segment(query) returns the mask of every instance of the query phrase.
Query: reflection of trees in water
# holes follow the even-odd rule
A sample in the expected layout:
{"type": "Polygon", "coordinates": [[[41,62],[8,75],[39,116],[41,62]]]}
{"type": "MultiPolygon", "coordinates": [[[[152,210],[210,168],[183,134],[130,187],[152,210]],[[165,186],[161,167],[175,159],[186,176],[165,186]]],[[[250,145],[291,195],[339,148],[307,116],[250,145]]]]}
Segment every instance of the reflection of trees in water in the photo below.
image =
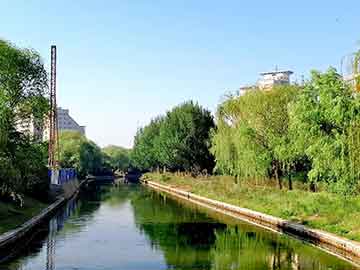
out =
{"type": "Polygon", "coordinates": [[[107,190],[109,191],[104,195],[103,200],[104,203],[113,207],[118,207],[127,202],[137,194],[142,188],[140,185],[136,185],[130,184],[127,185],[123,184],[124,185],[117,186],[113,186],[107,190]]]}
{"type": "Polygon", "coordinates": [[[283,235],[276,234],[248,224],[226,225],[216,222],[200,211],[191,208],[166,197],[155,192],[145,190],[132,198],[135,221],[139,230],[145,234],[153,247],[163,251],[166,262],[171,268],[178,269],[239,269],[282,269],[286,270],[311,269],[331,269],[335,270],[346,269],[352,269],[351,265],[320,250],[307,245],[283,235]]]}
{"type": "Polygon", "coordinates": [[[312,247],[284,236],[261,231],[257,229],[254,231],[243,231],[241,227],[229,227],[227,230],[217,231],[215,244],[211,251],[213,262],[213,270],[224,269],[282,269],[287,270],[310,269],[334,269],[352,269],[350,265],[337,259],[338,258],[332,256],[312,247]]]}
{"type": "Polygon", "coordinates": [[[63,234],[71,232],[78,232],[83,227],[90,222],[94,214],[99,207],[99,204],[85,202],[77,199],[73,199],[68,202],[57,214],[48,221],[41,224],[35,229],[27,235],[28,236],[14,246],[11,246],[7,251],[0,254],[0,258],[8,258],[8,263],[3,262],[0,266],[0,269],[9,270],[22,269],[22,266],[27,260],[36,256],[42,251],[43,246],[46,246],[46,261],[43,269],[50,270],[56,269],[56,240],[58,233],[63,234]],[[76,222],[67,222],[71,216],[71,220],[76,220],[76,222]]]}
{"type": "Polygon", "coordinates": [[[201,269],[211,269],[210,253],[209,252],[215,241],[215,230],[221,231],[227,226],[217,223],[210,219],[205,215],[187,208],[180,204],[178,204],[171,200],[167,200],[166,197],[150,191],[144,191],[132,199],[132,205],[134,209],[135,222],[140,231],[146,234],[152,246],[163,251],[167,264],[175,269],[187,269],[197,267],[201,269]]]}

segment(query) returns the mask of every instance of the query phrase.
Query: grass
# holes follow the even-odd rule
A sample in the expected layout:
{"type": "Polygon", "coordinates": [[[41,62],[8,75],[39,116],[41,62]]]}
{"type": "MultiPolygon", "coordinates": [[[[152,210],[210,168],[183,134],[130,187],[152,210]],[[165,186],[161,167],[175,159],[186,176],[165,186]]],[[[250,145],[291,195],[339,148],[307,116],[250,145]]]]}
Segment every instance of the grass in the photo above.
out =
{"type": "Polygon", "coordinates": [[[215,176],[194,178],[190,176],[174,174],[147,173],[144,177],[148,179],[180,188],[199,195],[268,214],[296,222],[314,228],[330,232],[347,238],[353,240],[360,241],[360,196],[346,198],[342,196],[322,191],[315,193],[307,191],[303,189],[296,189],[291,191],[286,189],[280,190],[272,185],[254,185],[254,182],[241,181],[239,184],[236,184],[233,177],[225,176],[215,176]]]}
{"type": "Polygon", "coordinates": [[[32,198],[25,196],[24,199],[24,205],[21,207],[17,205],[10,202],[4,202],[0,200],[0,234],[4,233],[10,230],[14,229],[34,216],[41,212],[47,205],[32,198]]]}

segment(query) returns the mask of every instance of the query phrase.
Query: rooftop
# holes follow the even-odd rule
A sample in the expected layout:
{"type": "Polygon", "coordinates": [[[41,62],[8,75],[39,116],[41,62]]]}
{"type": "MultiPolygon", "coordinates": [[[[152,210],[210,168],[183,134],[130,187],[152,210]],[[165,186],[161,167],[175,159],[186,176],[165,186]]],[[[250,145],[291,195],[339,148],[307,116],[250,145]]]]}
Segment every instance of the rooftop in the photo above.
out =
{"type": "Polygon", "coordinates": [[[284,71],[279,71],[263,72],[259,74],[262,75],[272,75],[281,74],[285,74],[283,73],[290,75],[294,73],[293,71],[287,70],[282,70],[284,71]]]}

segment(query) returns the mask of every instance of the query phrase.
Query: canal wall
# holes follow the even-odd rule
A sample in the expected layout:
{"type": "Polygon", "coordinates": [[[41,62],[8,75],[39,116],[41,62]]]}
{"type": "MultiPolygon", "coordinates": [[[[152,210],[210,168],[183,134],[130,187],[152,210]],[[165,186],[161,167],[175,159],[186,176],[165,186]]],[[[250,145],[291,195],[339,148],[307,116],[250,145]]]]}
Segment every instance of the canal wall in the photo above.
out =
{"type": "Polygon", "coordinates": [[[350,261],[360,266],[360,243],[346,239],[330,233],[315,229],[309,228],[300,224],[295,223],[276,217],[259,212],[225,203],[207,198],[166,185],[151,181],[145,180],[142,183],[156,190],[170,194],[184,200],[189,201],[200,206],[208,208],[226,215],[231,216],[240,220],[244,220],[257,226],[277,232],[289,234],[307,242],[326,251],[327,252],[350,261]]]}
{"type": "MultiPolygon", "coordinates": [[[[35,227],[48,218],[53,215],[56,210],[63,205],[70,199],[78,194],[80,188],[84,183],[86,181],[80,181],[76,179],[66,183],[61,186],[56,187],[52,185],[50,188],[50,195],[55,201],[50,205],[41,211],[40,213],[21,225],[21,226],[15,229],[0,235],[0,250],[6,249],[16,242],[20,241],[22,239],[27,235],[31,233],[35,227]]],[[[4,259],[0,258],[0,262],[4,259]]]]}

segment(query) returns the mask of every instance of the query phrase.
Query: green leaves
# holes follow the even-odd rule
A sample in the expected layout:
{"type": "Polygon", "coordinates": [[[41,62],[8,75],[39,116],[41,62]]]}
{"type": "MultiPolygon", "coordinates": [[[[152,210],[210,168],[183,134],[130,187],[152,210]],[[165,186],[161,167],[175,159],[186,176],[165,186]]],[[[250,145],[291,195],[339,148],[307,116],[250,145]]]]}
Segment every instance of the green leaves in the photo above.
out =
{"type": "Polygon", "coordinates": [[[124,172],[128,170],[129,169],[131,165],[130,154],[131,153],[130,149],[128,149],[121,147],[113,145],[111,145],[102,149],[102,153],[103,152],[105,156],[104,157],[105,159],[109,164],[113,170],[119,170],[124,172]]]}
{"type": "Polygon", "coordinates": [[[164,116],[159,117],[151,121],[150,124],[141,129],[139,129],[135,138],[134,148],[132,152],[132,160],[135,166],[141,169],[153,169],[164,166],[168,169],[174,171],[178,170],[187,171],[198,171],[206,169],[209,173],[214,166],[213,158],[208,149],[210,142],[210,130],[215,126],[211,115],[209,111],[204,109],[199,105],[189,101],[175,107],[164,116]]]}
{"type": "Polygon", "coordinates": [[[99,147],[93,142],[89,140],[79,132],[68,131],[60,132],[60,161],[61,167],[66,168],[75,168],[78,172],[81,177],[85,177],[87,174],[91,174],[95,175],[101,173],[104,169],[104,155],[99,147]]]}
{"type": "Polygon", "coordinates": [[[306,156],[311,162],[311,168],[308,174],[310,182],[316,182],[320,181],[328,183],[329,188],[333,191],[347,194],[355,192],[359,178],[359,169],[355,169],[354,163],[359,164],[357,157],[360,153],[359,134],[359,97],[355,95],[350,86],[345,83],[335,69],[331,68],[326,73],[312,72],[311,80],[307,83],[304,90],[292,107],[290,114],[290,118],[292,139],[296,148],[296,152],[306,156]]]}
{"type": "Polygon", "coordinates": [[[42,123],[48,111],[48,104],[46,96],[48,90],[47,83],[47,75],[44,66],[40,57],[35,51],[26,49],[20,49],[5,41],[0,40],[0,165],[0,193],[7,195],[11,193],[17,193],[32,192],[39,189],[38,184],[46,185],[47,175],[46,161],[47,159],[46,146],[41,143],[32,140],[30,136],[17,131],[19,124],[32,122],[42,123]]]}
{"type": "Polygon", "coordinates": [[[284,163],[290,160],[288,130],[289,121],[288,112],[288,105],[296,96],[300,90],[297,86],[281,86],[270,91],[252,90],[240,96],[231,96],[219,106],[217,114],[217,131],[213,133],[211,150],[216,158],[216,168],[218,172],[228,174],[234,175],[245,178],[272,176],[275,170],[282,168],[284,163]]]}

